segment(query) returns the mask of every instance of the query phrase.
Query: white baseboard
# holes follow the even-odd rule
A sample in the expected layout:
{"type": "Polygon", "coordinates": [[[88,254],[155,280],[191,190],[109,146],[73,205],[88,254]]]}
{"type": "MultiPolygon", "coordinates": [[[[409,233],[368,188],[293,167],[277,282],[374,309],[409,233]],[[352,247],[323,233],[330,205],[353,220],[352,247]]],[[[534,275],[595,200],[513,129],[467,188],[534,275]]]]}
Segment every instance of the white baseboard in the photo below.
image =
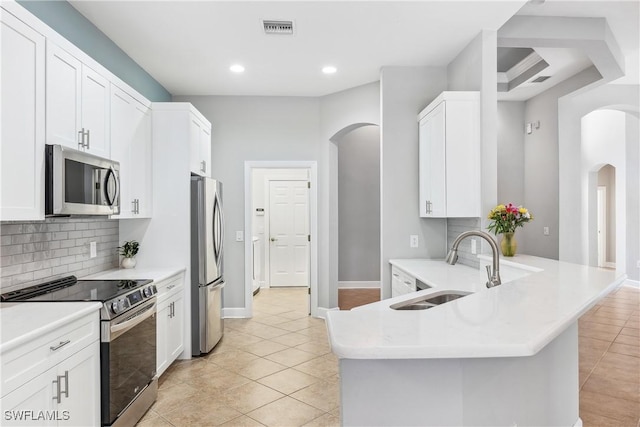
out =
{"type": "Polygon", "coordinates": [[[338,281],[338,289],[365,288],[380,288],[380,281],[338,281]]]}
{"type": "Polygon", "coordinates": [[[623,282],[623,286],[626,286],[638,289],[640,289],[640,281],[632,280],[628,279],[623,282]]]}
{"type": "Polygon", "coordinates": [[[319,318],[326,319],[326,313],[330,311],[339,311],[339,307],[329,308],[322,307],[318,307],[317,313],[317,317],[319,318]]]}
{"type": "Polygon", "coordinates": [[[605,262],[605,267],[608,268],[615,269],[616,267],[616,263],[614,262],[605,262]]]}
{"type": "Polygon", "coordinates": [[[239,307],[241,308],[223,308],[222,311],[222,317],[225,318],[250,318],[251,316],[248,309],[243,307],[239,307]]]}

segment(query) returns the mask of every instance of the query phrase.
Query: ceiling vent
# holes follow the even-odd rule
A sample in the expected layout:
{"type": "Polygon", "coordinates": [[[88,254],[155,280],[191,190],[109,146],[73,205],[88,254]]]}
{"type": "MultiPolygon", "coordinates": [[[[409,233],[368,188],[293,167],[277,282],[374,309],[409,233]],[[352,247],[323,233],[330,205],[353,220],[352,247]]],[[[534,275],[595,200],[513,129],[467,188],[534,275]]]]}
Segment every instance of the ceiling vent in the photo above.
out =
{"type": "Polygon", "coordinates": [[[539,83],[543,82],[551,77],[552,76],[540,76],[530,82],[533,83],[539,83]]]}
{"type": "Polygon", "coordinates": [[[289,35],[293,35],[293,21],[283,21],[267,20],[263,20],[263,26],[265,34],[274,34],[289,35]]]}

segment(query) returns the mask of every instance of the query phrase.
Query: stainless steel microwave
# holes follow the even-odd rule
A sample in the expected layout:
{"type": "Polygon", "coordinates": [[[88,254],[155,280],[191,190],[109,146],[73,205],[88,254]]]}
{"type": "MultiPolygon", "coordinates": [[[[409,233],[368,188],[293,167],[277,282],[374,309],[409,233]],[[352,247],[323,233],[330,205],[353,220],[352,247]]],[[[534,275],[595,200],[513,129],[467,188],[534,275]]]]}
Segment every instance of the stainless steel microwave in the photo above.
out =
{"type": "Polygon", "coordinates": [[[58,145],[46,145],[45,160],[45,216],[87,215],[115,215],[120,213],[120,192],[119,163],[83,152],[58,145]]]}

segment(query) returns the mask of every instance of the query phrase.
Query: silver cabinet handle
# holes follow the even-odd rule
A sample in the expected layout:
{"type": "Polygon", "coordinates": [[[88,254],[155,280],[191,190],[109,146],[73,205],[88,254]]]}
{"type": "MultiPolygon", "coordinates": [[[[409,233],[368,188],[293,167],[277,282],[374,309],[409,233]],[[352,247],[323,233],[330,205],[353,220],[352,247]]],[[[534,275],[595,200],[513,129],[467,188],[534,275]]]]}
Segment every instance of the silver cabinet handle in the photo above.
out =
{"type": "Polygon", "coordinates": [[[65,375],[57,375],[57,379],[52,382],[57,385],[56,386],[57,395],[53,397],[57,402],[59,404],[61,403],[62,397],[63,392],[68,399],[69,395],[68,372],[69,371],[65,371],[65,375]],[[65,380],[65,390],[62,390],[62,385],[61,385],[63,377],[65,380]]]}
{"type": "Polygon", "coordinates": [[[87,129],[86,134],[87,139],[86,140],[86,148],[89,149],[90,149],[90,131],[91,130],[87,129]]]}
{"type": "Polygon", "coordinates": [[[72,341],[69,340],[65,340],[67,341],[63,341],[59,342],[59,344],[55,346],[51,346],[50,349],[51,351],[55,351],[68,344],[72,341]]]}
{"type": "Polygon", "coordinates": [[[206,161],[202,160],[204,161],[201,161],[201,171],[206,173],[206,161]]]}
{"type": "Polygon", "coordinates": [[[412,285],[413,284],[409,281],[404,281],[404,283],[408,285],[412,285]]]}
{"type": "Polygon", "coordinates": [[[170,290],[176,287],[176,285],[174,284],[170,285],[167,287],[167,290],[170,290]]]}
{"type": "Polygon", "coordinates": [[[60,394],[64,393],[66,398],[70,397],[69,396],[69,372],[70,371],[66,370],[64,376],[58,376],[58,384],[60,384],[62,378],[64,378],[65,382],[65,386],[64,390],[59,391],[59,395],[60,394]]]}
{"type": "Polygon", "coordinates": [[[400,274],[396,273],[391,274],[395,277],[399,277],[399,275],[400,274]]]}
{"type": "Polygon", "coordinates": [[[132,205],[132,213],[135,214],[136,212],[136,203],[135,199],[131,201],[132,205]]]}
{"type": "Polygon", "coordinates": [[[84,128],[83,128],[79,131],[78,132],[78,147],[79,149],[84,148],[84,128]]]}

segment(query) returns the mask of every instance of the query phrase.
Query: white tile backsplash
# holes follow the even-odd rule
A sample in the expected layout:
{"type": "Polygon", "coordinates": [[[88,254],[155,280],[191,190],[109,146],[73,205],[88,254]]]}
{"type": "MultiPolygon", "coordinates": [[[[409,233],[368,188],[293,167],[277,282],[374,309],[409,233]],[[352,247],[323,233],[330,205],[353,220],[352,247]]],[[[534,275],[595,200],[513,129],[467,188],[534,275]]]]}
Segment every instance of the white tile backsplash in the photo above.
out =
{"type": "Polygon", "coordinates": [[[119,221],[105,218],[50,218],[43,221],[17,222],[0,222],[0,293],[19,289],[60,277],[71,275],[79,277],[118,267],[117,251],[119,234],[119,221]],[[97,258],[89,258],[89,244],[92,240],[97,243],[97,258]]]}

